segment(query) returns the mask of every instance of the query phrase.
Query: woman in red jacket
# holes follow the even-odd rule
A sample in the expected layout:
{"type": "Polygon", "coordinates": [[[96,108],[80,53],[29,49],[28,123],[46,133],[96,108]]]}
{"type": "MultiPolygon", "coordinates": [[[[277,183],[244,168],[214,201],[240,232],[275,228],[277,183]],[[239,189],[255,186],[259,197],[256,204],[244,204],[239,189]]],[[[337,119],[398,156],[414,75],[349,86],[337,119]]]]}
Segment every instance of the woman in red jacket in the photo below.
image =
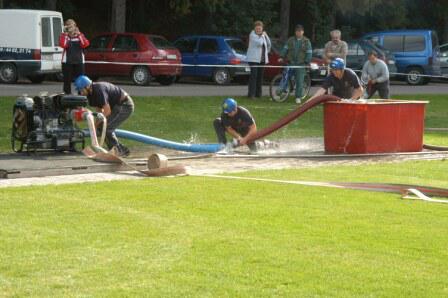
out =
{"type": "Polygon", "coordinates": [[[71,83],[73,79],[79,76],[84,74],[84,49],[89,46],[89,42],[86,38],[83,33],[80,32],[74,20],[69,19],[65,21],[64,32],[60,36],[59,42],[59,46],[64,49],[62,56],[62,71],[64,79],[64,84],[63,89],[64,93],[69,94],[71,93],[71,83]]]}

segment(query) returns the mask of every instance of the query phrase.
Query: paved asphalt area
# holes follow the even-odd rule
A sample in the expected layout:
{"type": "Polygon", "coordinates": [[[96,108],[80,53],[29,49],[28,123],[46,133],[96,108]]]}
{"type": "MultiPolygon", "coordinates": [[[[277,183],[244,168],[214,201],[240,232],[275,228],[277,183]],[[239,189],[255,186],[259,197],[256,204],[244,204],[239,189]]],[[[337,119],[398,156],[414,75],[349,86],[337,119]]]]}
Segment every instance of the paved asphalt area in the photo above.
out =
{"type": "MultiPolygon", "coordinates": [[[[131,81],[103,78],[120,86],[130,94],[134,96],[243,96],[247,95],[247,85],[237,84],[232,84],[225,86],[219,86],[210,82],[204,81],[187,81],[176,83],[170,86],[162,86],[155,82],[148,86],[135,86],[131,81]]],[[[0,96],[17,96],[23,94],[36,95],[43,91],[54,93],[62,92],[62,83],[58,82],[46,81],[41,84],[33,84],[28,81],[24,80],[14,84],[0,84],[0,96]]],[[[448,94],[448,82],[436,82],[421,86],[410,86],[403,82],[392,82],[391,89],[391,95],[396,94],[448,94]]],[[[269,86],[264,84],[263,91],[263,95],[269,95],[269,86]]],[[[311,93],[316,91],[318,84],[312,87],[311,93]]]]}

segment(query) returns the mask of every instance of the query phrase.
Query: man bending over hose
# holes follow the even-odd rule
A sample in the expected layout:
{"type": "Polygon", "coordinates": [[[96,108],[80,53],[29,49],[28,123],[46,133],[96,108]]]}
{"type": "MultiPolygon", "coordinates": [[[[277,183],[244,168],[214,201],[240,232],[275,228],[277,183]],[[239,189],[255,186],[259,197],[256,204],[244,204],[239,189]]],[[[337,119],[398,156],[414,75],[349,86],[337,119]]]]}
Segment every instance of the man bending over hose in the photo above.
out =
{"type": "MultiPolygon", "coordinates": [[[[103,113],[107,120],[106,139],[106,144],[109,150],[115,147],[119,156],[125,157],[129,155],[129,149],[119,142],[119,141],[115,134],[115,129],[127,119],[134,112],[134,104],[132,98],[123,90],[119,87],[107,82],[101,82],[93,83],[86,75],[80,75],[75,81],[75,86],[80,95],[86,96],[90,106],[95,107],[97,112],[103,113]]],[[[97,123],[98,128],[101,123],[97,123]]]]}
{"type": "Polygon", "coordinates": [[[331,87],[332,89],[332,95],[334,95],[344,99],[359,99],[363,93],[363,89],[361,85],[358,77],[353,70],[345,67],[345,61],[341,58],[337,58],[332,60],[330,64],[330,68],[331,74],[324,80],[323,84],[309,100],[311,100],[319,96],[326,94],[331,87]]]}
{"type": "Polygon", "coordinates": [[[222,105],[222,111],[221,117],[216,118],[213,123],[219,143],[227,144],[226,132],[230,134],[236,141],[236,146],[241,145],[247,145],[252,152],[256,152],[256,144],[253,142],[247,144],[247,140],[257,132],[256,124],[254,119],[248,110],[242,106],[238,106],[236,101],[232,98],[226,98],[222,105]]]}

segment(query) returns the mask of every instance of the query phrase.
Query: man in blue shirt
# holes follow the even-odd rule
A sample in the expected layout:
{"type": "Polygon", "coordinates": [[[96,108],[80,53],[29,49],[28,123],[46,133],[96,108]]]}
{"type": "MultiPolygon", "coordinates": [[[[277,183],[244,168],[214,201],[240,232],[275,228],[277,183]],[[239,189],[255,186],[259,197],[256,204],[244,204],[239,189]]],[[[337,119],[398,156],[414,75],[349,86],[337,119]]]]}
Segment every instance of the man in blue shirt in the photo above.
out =
{"type": "MultiPolygon", "coordinates": [[[[81,75],[75,81],[75,86],[80,95],[86,96],[90,106],[95,107],[97,112],[102,113],[107,118],[106,143],[109,149],[116,148],[118,156],[127,157],[130,153],[129,149],[120,143],[114,131],[134,112],[134,104],[132,99],[124,90],[119,87],[107,82],[103,82],[93,83],[87,76],[81,75]]],[[[97,122],[97,127],[100,125],[97,122]]]]}
{"type": "Polygon", "coordinates": [[[218,140],[219,143],[223,144],[227,144],[226,133],[228,133],[238,142],[234,145],[247,145],[252,152],[256,152],[257,148],[254,142],[249,143],[247,142],[257,131],[256,123],[252,115],[246,108],[239,106],[233,98],[226,98],[222,105],[222,112],[221,116],[215,119],[213,123],[218,140]]]}
{"type": "Polygon", "coordinates": [[[345,67],[345,61],[341,58],[337,58],[330,62],[330,70],[331,74],[327,76],[321,87],[316,92],[309,100],[311,100],[319,96],[326,94],[331,87],[332,89],[332,94],[341,98],[346,99],[359,99],[363,93],[363,89],[361,85],[358,77],[353,70],[345,67]]]}

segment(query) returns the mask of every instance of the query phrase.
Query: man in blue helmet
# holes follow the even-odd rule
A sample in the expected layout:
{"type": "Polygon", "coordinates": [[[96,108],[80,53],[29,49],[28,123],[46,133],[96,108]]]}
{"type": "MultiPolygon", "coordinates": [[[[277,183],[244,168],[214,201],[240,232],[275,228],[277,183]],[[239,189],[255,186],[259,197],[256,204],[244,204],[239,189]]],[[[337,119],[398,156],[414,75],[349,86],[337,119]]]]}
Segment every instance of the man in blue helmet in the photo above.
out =
{"type": "Polygon", "coordinates": [[[316,92],[309,100],[311,100],[319,96],[326,94],[331,87],[333,89],[332,94],[341,98],[346,99],[359,99],[363,93],[363,89],[358,77],[354,71],[350,69],[345,67],[345,61],[341,58],[336,58],[331,61],[330,66],[330,75],[326,77],[321,87],[316,92]]]}
{"type": "MultiPolygon", "coordinates": [[[[115,131],[134,111],[134,104],[132,98],[123,90],[119,87],[107,82],[101,82],[93,83],[86,75],[80,75],[75,81],[75,87],[80,95],[86,96],[90,106],[95,107],[97,112],[102,113],[107,118],[106,143],[110,151],[114,147],[115,147],[119,156],[125,157],[129,155],[129,149],[122,144],[121,144],[116,136],[115,131]]],[[[98,128],[101,123],[97,123],[98,128]]]]}
{"type": "Polygon", "coordinates": [[[246,108],[237,105],[237,102],[232,98],[227,98],[223,101],[222,108],[222,112],[221,117],[216,118],[213,123],[219,143],[227,144],[226,132],[230,134],[236,141],[236,146],[241,145],[247,145],[252,152],[256,151],[256,147],[255,143],[247,143],[248,139],[257,132],[257,129],[255,121],[251,114],[246,108]]]}

